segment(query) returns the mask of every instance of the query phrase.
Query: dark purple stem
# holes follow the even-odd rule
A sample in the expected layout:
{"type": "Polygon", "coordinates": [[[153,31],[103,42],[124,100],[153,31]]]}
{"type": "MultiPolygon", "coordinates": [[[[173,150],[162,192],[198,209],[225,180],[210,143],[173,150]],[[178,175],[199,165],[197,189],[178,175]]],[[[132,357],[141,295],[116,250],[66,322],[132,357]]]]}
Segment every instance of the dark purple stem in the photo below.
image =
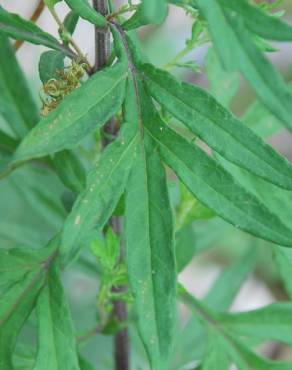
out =
{"type": "MultiPolygon", "coordinates": [[[[115,370],[129,370],[129,337],[127,327],[117,333],[114,338],[114,348],[115,370]]],[[[98,29],[96,26],[95,31],[95,71],[98,71],[106,66],[110,53],[110,34],[108,29],[98,29]]],[[[119,126],[116,119],[113,118],[108,121],[103,130],[102,135],[102,143],[104,149],[112,141],[116,138],[119,130],[119,126]]],[[[114,301],[114,307],[113,314],[118,322],[125,322],[127,319],[127,304],[123,301],[114,301]]],[[[106,17],[109,13],[108,0],[93,0],[93,5],[96,10],[106,17]]],[[[122,221],[120,217],[112,217],[109,223],[113,230],[117,235],[121,235],[122,231],[122,221]]],[[[123,292],[126,287],[121,286],[114,288],[114,292],[123,292]]],[[[124,254],[123,246],[121,243],[121,248],[120,259],[123,260],[124,254]]]]}

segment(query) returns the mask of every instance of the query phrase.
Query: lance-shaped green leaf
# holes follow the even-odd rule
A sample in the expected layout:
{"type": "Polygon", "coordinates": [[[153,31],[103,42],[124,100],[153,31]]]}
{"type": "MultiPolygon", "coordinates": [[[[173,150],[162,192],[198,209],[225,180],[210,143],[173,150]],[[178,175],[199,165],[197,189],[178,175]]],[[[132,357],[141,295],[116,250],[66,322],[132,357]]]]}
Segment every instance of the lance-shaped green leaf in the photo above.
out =
{"type": "MultiPolygon", "coordinates": [[[[38,120],[38,113],[34,102],[21,70],[16,59],[14,51],[7,38],[0,34],[0,112],[6,120],[15,134],[17,138],[21,138],[25,136],[31,127],[32,128],[38,120]]],[[[1,13],[1,7],[0,9],[0,15],[1,13]]]]}
{"type": "Polygon", "coordinates": [[[160,104],[186,125],[194,133],[207,143],[208,145],[230,161],[271,182],[287,189],[292,189],[292,165],[259,137],[222,106],[209,94],[197,86],[183,83],[178,81],[168,73],[157,69],[150,65],[145,65],[143,69],[147,84],[151,93],[160,104]]]}
{"type": "MultiPolygon", "coordinates": [[[[43,282],[42,278],[34,281],[35,277],[30,273],[23,281],[29,284],[20,292],[17,288],[15,291],[15,295],[9,297],[9,303],[11,304],[11,308],[3,318],[3,310],[1,310],[0,325],[0,365],[2,370],[10,370],[14,369],[12,358],[15,345],[19,332],[30,314],[34,306],[36,297],[43,282]]],[[[2,301],[7,296],[2,294],[0,302],[2,305],[2,301]]],[[[14,285],[11,289],[15,289],[14,285]]]]}
{"type": "Polygon", "coordinates": [[[230,370],[230,359],[226,350],[226,346],[224,341],[221,336],[217,334],[216,329],[215,331],[212,327],[207,329],[208,331],[208,340],[203,360],[202,370],[217,370],[219,365],[221,370],[230,370]]]}
{"type": "Polygon", "coordinates": [[[56,370],[80,370],[76,347],[75,339],[71,317],[60,279],[58,266],[55,262],[49,269],[46,284],[38,298],[36,310],[38,321],[38,348],[36,360],[33,370],[41,370],[45,369],[56,370]]]}
{"type": "Polygon", "coordinates": [[[248,28],[253,32],[264,38],[272,40],[285,41],[292,41],[292,26],[287,23],[283,21],[278,17],[268,14],[258,7],[252,5],[246,0],[218,0],[222,5],[228,8],[242,16],[248,28]]]}
{"type": "Polygon", "coordinates": [[[166,0],[142,0],[141,9],[141,14],[140,16],[145,22],[150,23],[158,24],[162,23],[166,16],[167,10],[167,5],[166,0]]]}
{"type": "Polygon", "coordinates": [[[144,0],[139,6],[136,12],[127,20],[123,24],[123,29],[128,30],[134,29],[151,23],[154,24],[159,24],[163,22],[165,18],[167,11],[166,0],[144,0]]]}
{"type": "Polygon", "coordinates": [[[131,166],[137,142],[137,130],[134,125],[124,122],[122,131],[119,138],[115,142],[108,146],[101,156],[99,161],[95,165],[88,175],[86,189],[80,194],[75,203],[73,208],[64,225],[61,252],[66,263],[73,259],[79,251],[81,241],[95,228],[102,229],[114,211],[119,200],[125,188],[126,183],[131,166]]]}
{"type": "Polygon", "coordinates": [[[209,90],[216,100],[220,103],[225,107],[228,107],[235,95],[239,88],[240,82],[240,77],[238,73],[234,73],[226,71],[223,67],[220,61],[214,48],[210,48],[206,56],[205,61],[205,66],[209,82],[210,80],[210,86],[209,90]]]}
{"type": "Polygon", "coordinates": [[[24,40],[34,44],[46,46],[53,49],[62,51],[67,55],[75,58],[75,54],[58,42],[59,41],[49,34],[45,32],[32,22],[25,20],[18,15],[7,12],[4,8],[0,6],[0,33],[4,34],[12,38],[19,40],[24,40]]]}
{"type": "Polygon", "coordinates": [[[133,83],[129,82],[127,98],[125,106],[127,120],[139,128],[140,133],[138,145],[126,190],[125,234],[126,254],[126,260],[130,285],[134,300],[134,305],[137,312],[139,333],[149,358],[152,370],[161,370],[168,369],[168,359],[171,352],[175,324],[176,308],[176,275],[174,249],[172,212],[169,199],[165,173],[156,145],[151,137],[143,130],[142,126],[152,108],[149,104],[149,97],[143,93],[142,88],[138,87],[138,82],[134,80],[133,83]]]}
{"type": "Polygon", "coordinates": [[[258,237],[278,243],[287,246],[292,246],[292,231],[255,196],[239,185],[229,173],[215,161],[209,157],[198,147],[188,142],[183,138],[165,126],[161,120],[156,116],[151,125],[147,125],[152,135],[160,145],[162,155],[164,160],[176,173],[181,180],[200,201],[215,212],[224,219],[234,225],[258,237]]]}
{"type": "Polygon", "coordinates": [[[107,22],[106,21],[105,17],[93,9],[89,4],[87,0],[65,0],[69,7],[82,18],[90,22],[99,27],[105,27],[107,22]]]}
{"type": "MultiPolygon", "coordinates": [[[[79,19],[79,15],[73,11],[70,11],[66,16],[64,20],[64,28],[72,35],[74,32],[78,23],[79,19]]],[[[60,33],[60,30],[59,31],[60,33]]]]}
{"type": "Polygon", "coordinates": [[[259,98],[265,106],[283,122],[288,128],[292,129],[291,119],[292,113],[292,96],[279,73],[273,67],[270,63],[254,44],[248,29],[240,15],[228,8],[223,7],[220,0],[196,0],[196,2],[209,25],[215,47],[225,67],[231,70],[240,70],[250,84],[255,90],[259,98]]]}
{"type": "MultiPolygon", "coordinates": [[[[239,291],[253,267],[255,263],[256,250],[250,250],[244,256],[234,263],[224,269],[212,286],[204,298],[204,303],[210,308],[214,307],[219,311],[225,311],[230,307],[239,291]]],[[[194,315],[186,324],[184,328],[176,335],[175,349],[181,356],[180,360],[176,360],[176,368],[180,368],[183,364],[182,359],[184,359],[184,363],[193,361],[202,357],[206,343],[206,333],[204,333],[203,327],[194,315]],[[198,343],[194,349],[194,343],[198,343]]],[[[208,346],[212,345],[209,337],[208,339],[208,346]]]]}
{"type": "MultiPolygon", "coordinates": [[[[219,345],[229,359],[230,363],[235,364],[240,370],[249,370],[253,369],[262,370],[287,370],[291,368],[291,362],[275,362],[267,360],[253,352],[246,346],[235,332],[233,332],[226,327],[218,320],[215,313],[202,303],[188,293],[180,286],[179,293],[180,299],[191,309],[193,313],[204,326],[207,333],[211,337],[210,340],[214,339],[214,335],[217,336],[217,341],[212,340],[214,345],[219,345]]],[[[211,360],[206,357],[205,360],[207,363],[211,360]]],[[[203,365],[203,369],[210,369],[203,365]]],[[[219,358],[218,353],[215,358],[219,358]]],[[[225,356],[224,364],[227,360],[225,356]]],[[[211,361],[211,365],[215,364],[211,361]]]]}
{"type": "Polygon", "coordinates": [[[255,258],[256,254],[254,248],[245,255],[235,263],[228,267],[224,269],[221,274],[212,286],[204,298],[204,302],[211,307],[215,307],[219,311],[228,309],[234,300],[239,291],[240,288],[250,272],[254,266],[255,262],[255,258]]]}
{"type": "Polygon", "coordinates": [[[59,106],[46,117],[44,117],[24,139],[15,153],[15,163],[51,154],[64,149],[73,148],[77,144],[88,134],[105,123],[111,117],[118,111],[122,103],[124,96],[126,73],[126,69],[124,64],[119,63],[114,66],[97,73],[83,84],[81,87],[75,90],[62,101],[59,106]]]}
{"type": "Polygon", "coordinates": [[[39,257],[33,251],[29,252],[13,251],[3,256],[3,265],[6,261],[7,271],[2,264],[0,272],[4,270],[3,277],[9,280],[10,283],[1,291],[0,306],[0,368],[4,370],[13,370],[12,359],[13,352],[18,335],[22,327],[33,309],[36,297],[45,279],[46,268],[54,258],[54,253],[48,256],[47,252],[51,252],[51,248],[45,249],[39,251],[39,257]],[[25,257],[22,262],[18,259],[21,256],[25,257]],[[17,267],[23,271],[22,277],[17,267]],[[15,267],[12,266],[15,261],[15,267]]]}
{"type": "Polygon", "coordinates": [[[291,344],[292,340],[291,328],[292,324],[292,304],[289,302],[278,302],[280,303],[275,303],[260,309],[239,313],[225,313],[217,315],[217,319],[226,329],[238,334],[239,335],[254,338],[258,338],[262,340],[273,340],[291,344]]]}

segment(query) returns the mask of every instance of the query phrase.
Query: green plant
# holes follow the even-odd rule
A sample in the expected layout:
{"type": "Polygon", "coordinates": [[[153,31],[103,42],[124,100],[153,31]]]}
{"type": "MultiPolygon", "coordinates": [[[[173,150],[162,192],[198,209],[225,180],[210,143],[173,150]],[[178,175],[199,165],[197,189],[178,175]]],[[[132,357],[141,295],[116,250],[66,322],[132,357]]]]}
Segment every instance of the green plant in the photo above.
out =
{"type": "Polygon", "coordinates": [[[0,135],[2,189],[16,189],[12,199],[3,197],[3,209],[21,208],[21,223],[14,214],[9,222],[1,224],[0,297],[0,369],[67,370],[87,370],[96,368],[87,362],[83,343],[89,343],[97,333],[115,337],[115,362],[108,354],[106,361],[95,363],[98,369],[129,369],[129,354],[133,369],[184,369],[225,370],[233,363],[237,369],[292,369],[292,362],[270,361],[256,353],[255,347],[268,340],[292,344],[292,302],[279,302],[261,309],[242,313],[229,313],[228,309],[256,260],[256,241],[272,252],[288,296],[292,296],[291,273],[292,222],[292,165],[263,140],[283,126],[292,129],[292,93],[263,52],[275,50],[266,40],[292,41],[292,27],[280,19],[282,14],[273,12],[282,2],[257,4],[244,0],[173,0],[168,2],[183,9],[193,20],[192,32],[183,49],[160,70],[148,62],[135,31],[143,25],[163,23],[168,7],[166,0],[144,0],[137,4],[130,1],[117,10],[111,1],[64,0],[71,10],[62,22],[54,6],[61,0],[46,0],[45,5],[55,20],[59,30],[60,40],[40,29],[34,22],[45,6],[41,2],[31,22],[0,8],[0,111],[3,118],[0,135]],[[195,253],[210,246],[210,241],[201,243],[197,233],[196,251],[191,248],[190,241],[203,224],[202,234],[211,238],[228,226],[218,220],[217,216],[257,238],[246,237],[253,247],[220,276],[202,302],[177,283],[177,275],[190,261],[195,253]],[[95,302],[93,328],[82,332],[75,330],[61,280],[61,272],[78,265],[100,283],[95,302]],[[39,64],[39,75],[43,85],[40,92],[43,107],[39,109],[32,97],[8,37],[17,40],[17,49],[25,41],[53,49],[42,53],[39,64]],[[195,85],[181,82],[170,72],[176,67],[198,71],[198,64],[183,58],[194,49],[211,41],[214,46],[207,52],[206,67],[210,83],[210,93],[195,85]],[[240,121],[227,107],[239,88],[239,71],[249,83],[259,99],[240,121]],[[81,18],[93,24],[96,32],[96,59],[93,67],[74,40],[73,33],[81,18]],[[193,315],[182,331],[177,325],[177,300],[188,306],[193,315]],[[198,146],[199,138],[213,151],[209,155],[198,146]],[[179,195],[170,197],[173,186],[179,195]]]}

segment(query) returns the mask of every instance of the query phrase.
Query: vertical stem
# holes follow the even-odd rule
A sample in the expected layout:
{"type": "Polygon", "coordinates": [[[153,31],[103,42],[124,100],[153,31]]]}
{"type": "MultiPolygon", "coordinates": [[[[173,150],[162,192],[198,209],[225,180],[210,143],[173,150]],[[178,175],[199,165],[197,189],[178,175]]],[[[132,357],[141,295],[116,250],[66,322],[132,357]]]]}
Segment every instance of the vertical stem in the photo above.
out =
{"type": "MultiPolygon", "coordinates": [[[[129,370],[129,342],[128,331],[127,329],[123,329],[116,334],[114,338],[114,348],[115,370],[129,370]]],[[[102,69],[106,65],[110,52],[110,34],[108,30],[102,30],[95,27],[95,71],[102,69]]],[[[116,120],[113,118],[108,121],[103,130],[102,135],[102,143],[104,149],[117,135],[119,130],[119,126],[116,120]]],[[[127,309],[125,301],[114,301],[114,310],[113,314],[119,322],[124,322],[127,318],[127,309]]],[[[109,7],[108,0],[93,0],[93,5],[96,10],[105,16],[109,13],[109,7]]],[[[119,235],[122,233],[122,223],[120,217],[112,217],[109,223],[116,234],[119,235]]],[[[122,243],[121,246],[120,259],[124,259],[124,249],[122,243]]],[[[114,292],[121,292],[126,288],[121,286],[115,288],[114,292]]]]}

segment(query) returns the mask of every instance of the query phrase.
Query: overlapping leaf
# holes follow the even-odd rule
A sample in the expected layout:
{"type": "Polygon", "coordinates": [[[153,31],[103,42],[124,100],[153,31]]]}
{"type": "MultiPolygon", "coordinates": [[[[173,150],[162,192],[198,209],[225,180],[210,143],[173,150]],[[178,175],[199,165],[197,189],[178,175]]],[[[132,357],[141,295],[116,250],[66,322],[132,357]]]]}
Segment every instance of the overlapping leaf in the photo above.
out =
{"type": "Polygon", "coordinates": [[[4,34],[12,38],[19,40],[24,40],[37,45],[43,45],[56,50],[62,51],[66,54],[70,56],[75,56],[72,52],[61,44],[55,38],[49,34],[45,32],[32,22],[23,19],[18,15],[7,12],[4,8],[0,6],[0,33],[4,34]]]}
{"type": "Polygon", "coordinates": [[[240,228],[256,236],[287,246],[292,246],[291,238],[292,236],[292,231],[256,197],[238,184],[233,177],[211,158],[206,155],[203,151],[196,146],[191,144],[170,129],[165,126],[158,116],[155,116],[147,127],[160,146],[163,159],[176,173],[189,189],[200,201],[227,221],[240,228]]]}
{"type": "Polygon", "coordinates": [[[0,111],[6,119],[17,138],[21,138],[25,136],[30,128],[34,126],[38,120],[38,113],[31,95],[31,93],[28,88],[26,82],[17,62],[14,52],[7,38],[0,34],[0,111]]]}
{"type": "Polygon", "coordinates": [[[292,101],[292,95],[288,90],[280,75],[254,44],[248,29],[244,20],[238,12],[222,5],[222,0],[195,0],[197,4],[208,23],[215,47],[225,67],[231,70],[240,70],[251,85],[255,90],[259,98],[267,108],[281,120],[287,127],[291,129],[292,101]]]}
{"type": "Polygon", "coordinates": [[[80,243],[94,227],[102,229],[114,210],[125,188],[125,186],[131,166],[137,142],[137,130],[134,125],[125,123],[119,138],[104,151],[100,159],[94,166],[88,175],[87,180],[87,186],[77,199],[72,210],[65,223],[63,233],[61,252],[67,261],[73,258],[80,248],[80,243]]]}
{"type": "Polygon", "coordinates": [[[135,300],[135,305],[138,315],[138,327],[153,370],[168,369],[168,360],[171,350],[174,331],[175,319],[176,281],[172,214],[169,201],[165,173],[157,150],[157,146],[153,140],[142,128],[143,122],[149,118],[149,97],[144,95],[141,87],[134,80],[132,86],[129,82],[126,109],[127,118],[133,124],[140,128],[140,136],[136,155],[126,190],[126,211],[125,215],[126,221],[125,225],[126,239],[126,258],[131,289],[135,300]]]}
{"type": "Polygon", "coordinates": [[[292,304],[289,302],[281,302],[272,304],[263,308],[247,312],[239,313],[217,314],[217,320],[228,330],[230,330],[236,334],[244,337],[257,338],[263,340],[273,340],[285,343],[292,344],[291,325],[292,327],[292,304]]]}
{"type": "Polygon", "coordinates": [[[239,14],[243,17],[247,27],[253,32],[264,38],[272,40],[285,41],[292,41],[292,26],[287,23],[283,21],[278,17],[274,15],[270,15],[265,12],[258,7],[252,5],[246,0],[218,0],[224,6],[239,14]]]}
{"type": "MultiPolygon", "coordinates": [[[[209,337],[209,344],[213,349],[212,358],[206,356],[203,362],[203,369],[216,369],[216,361],[223,360],[225,368],[228,369],[227,362],[235,364],[239,368],[243,370],[257,369],[258,370],[288,370],[291,366],[291,362],[274,362],[263,358],[256,354],[244,344],[243,339],[244,335],[238,335],[238,332],[234,331],[218,318],[219,316],[184,290],[180,288],[180,298],[189,307],[200,322],[204,325],[206,332],[209,337]],[[224,354],[220,353],[220,349],[224,354]]],[[[258,327],[262,334],[262,338],[270,338],[273,327],[273,313],[269,312],[272,321],[271,326],[267,328],[269,326],[267,317],[262,317],[260,313],[258,317],[260,322],[268,324],[266,328],[258,327]]],[[[287,314],[281,320],[281,308],[276,315],[275,313],[274,319],[277,316],[276,320],[278,324],[280,323],[281,328],[287,325],[287,314]]],[[[288,303],[286,313],[292,306],[288,303]]]]}
{"type": "Polygon", "coordinates": [[[165,18],[167,9],[166,0],[142,0],[141,12],[141,16],[146,22],[151,23],[156,23],[158,24],[162,22],[165,18]]]}
{"type": "Polygon", "coordinates": [[[15,153],[14,163],[48,155],[64,149],[72,148],[81,141],[84,137],[95,129],[101,126],[112,116],[118,111],[122,103],[124,97],[125,81],[126,76],[125,65],[118,63],[119,64],[97,73],[80,87],[74,91],[63,100],[57,108],[46,117],[42,118],[35,128],[29,132],[15,153]]]}
{"type": "Polygon", "coordinates": [[[45,264],[53,258],[50,255],[51,249],[47,248],[36,253],[35,251],[24,251],[18,250],[1,252],[2,256],[0,269],[2,282],[3,286],[1,291],[0,306],[0,365],[2,370],[9,370],[13,369],[12,360],[13,352],[18,335],[21,329],[34,307],[36,298],[45,278],[45,264]]]}
{"type": "Polygon", "coordinates": [[[36,360],[33,370],[41,370],[45,369],[56,370],[78,370],[80,369],[78,360],[74,333],[70,314],[64,294],[59,275],[58,264],[54,263],[49,268],[46,284],[38,298],[36,309],[38,321],[38,348],[36,360]]]}
{"type": "Polygon", "coordinates": [[[277,154],[273,148],[269,146],[224,108],[209,94],[198,87],[184,83],[180,83],[168,73],[156,69],[150,65],[145,65],[143,69],[147,85],[151,93],[160,104],[186,125],[194,133],[207,143],[212,148],[218,152],[224,157],[231,161],[268,181],[288,189],[292,189],[292,165],[284,158],[277,154]]]}
{"type": "Polygon", "coordinates": [[[58,76],[58,71],[62,70],[64,67],[64,61],[65,55],[61,52],[55,51],[51,51],[51,50],[43,53],[40,58],[39,65],[39,73],[41,81],[44,83],[53,78],[57,78],[58,76]]]}
{"type": "MultiPolygon", "coordinates": [[[[233,264],[225,268],[211,287],[203,300],[206,305],[219,311],[225,311],[230,307],[239,291],[253,267],[255,262],[255,251],[248,251],[245,255],[233,264]]],[[[192,316],[181,331],[177,333],[175,344],[175,356],[173,358],[173,362],[174,368],[182,367],[186,363],[190,363],[203,357],[204,352],[208,353],[211,346],[214,351],[214,359],[210,359],[210,361],[215,361],[217,351],[222,350],[221,340],[216,338],[216,333],[210,328],[212,333],[208,333],[209,341],[207,341],[207,337],[204,328],[196,316],[192,316]],[[194,349],[194,344],[196,345],[194,349]]],[[[208,367],[208,362],[204,363],[204,367],[208,367]]]]}
{"type": "Polygon", "coordinates": [[[76,13],[81,17],[87,20],[95,25],[99,27],[105,27],[106,25],[106,19],[99,13],[92,8],[89,4],[87,0],[65,0],[69,7],[76,13]]]}

